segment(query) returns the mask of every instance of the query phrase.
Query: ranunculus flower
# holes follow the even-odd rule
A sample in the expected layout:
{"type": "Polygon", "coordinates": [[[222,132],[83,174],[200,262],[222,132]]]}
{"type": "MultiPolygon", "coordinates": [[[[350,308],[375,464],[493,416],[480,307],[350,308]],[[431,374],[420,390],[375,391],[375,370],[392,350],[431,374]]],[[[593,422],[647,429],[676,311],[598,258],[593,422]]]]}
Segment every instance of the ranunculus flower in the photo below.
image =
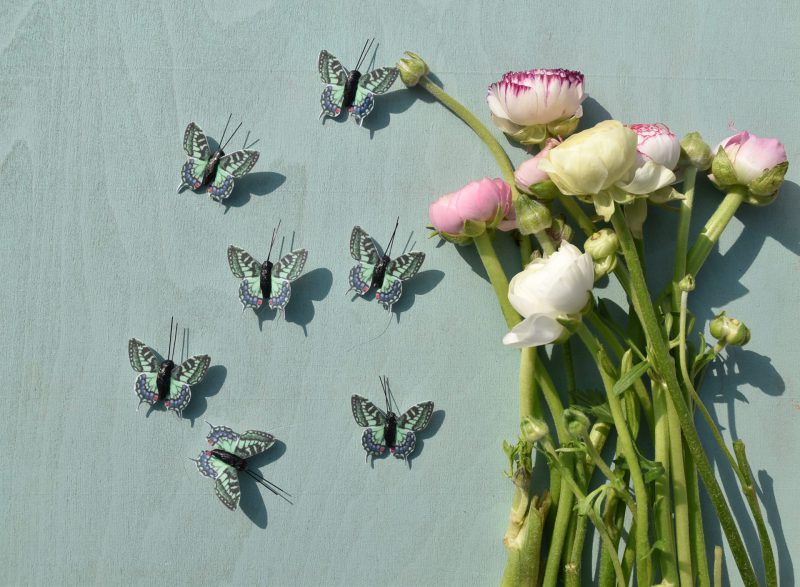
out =
{"type": "Polygon", "coordinates": [[[559,144],[559,140],[551,138],[547,140],[542,150],[533,157],[522,163],[517,169],[515,173],[515,183],[520,190],[528,194],[534,194],[530,189],[531,186],[548,180],[549,178],[546,172],[539,169],[539,162],[546,157],[550,150],[554,147],[559,144]]]}
{"type": "Polygon", "coordinates": [[[489,86],[487,100],[495,125],[512,139],[526,145],[538,144],[553,136],[566,137],[574,131],[583,113],[581,103],[586,97],[583,86],[584,76],[580,72],[562,69],[533,69],[527,71],[506,73],[501,80],[489,86]]]}
{"type": "Polygon", "coordinates": [[[443,196],[429,206],[429,215],[432,226],[443,238],[462,244],[489,228],[497,227],[510,212],[513,217],[512,194],[510,186],[501,179],[485,178],[479,181],[473,181],[457,191],[443,196]]]}
{"type": "Polygon", "coordinates": [[[680,155],[680,141],[667,125],[660,123],[654,124],[633,124],[628,127],[637,134],[637,151],[642,162],[651,161],[673,171],[677,166],[680,155]]]}
{"type": "Polygon", "coordinates": [[[577,196],[594,204],[598,214],[608,221],[613,213],[616,204],[630,204],[636,197],[648,194],[675,181],[675,176],[671,171],[651,160],[645,161],[641,166],[637,165],[638,150],[638,138],[635,132],[618,121],[607,120],[574,135],[550,150],[546,158],[540,161],[539,169],[546,172],[562,193],[577,196]]]}
{"type": "Polygon", "coordinates": [[[743,131],[724,140],[717,146],[712,164],[712,174],[708,176],[714,183],[723,188],[740,185],[748,188],[747,201],[756,204],[767,204],[773,201],[782,182],[788,166],[787,156],[783,144],[776,139],[758,137],[745,131],[743,131]]]}
{"type": "Polygon", "coordinates": [[[545,258],[536,259],[526,266],[524,270],[513,277],[509,285],[508,300],[525,319],[502,338],[505,345],[518,348],[544,345],[558,341],[567,331],[556,319],[561,316],[575,318],[587,304],[594,281],[593,257],[567,242],[562,242],[558,251],[545,258]]]}

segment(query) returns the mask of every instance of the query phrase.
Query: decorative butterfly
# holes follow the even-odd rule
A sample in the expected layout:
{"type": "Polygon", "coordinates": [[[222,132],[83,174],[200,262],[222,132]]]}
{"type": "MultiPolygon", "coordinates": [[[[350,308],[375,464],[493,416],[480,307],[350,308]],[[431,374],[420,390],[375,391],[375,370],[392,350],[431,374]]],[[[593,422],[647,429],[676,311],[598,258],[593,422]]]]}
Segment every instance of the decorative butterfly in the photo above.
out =
{"type": "Polygon", "coordinates": [[[248,468],[247,459],[266,451],[275,443],[275,437],[265,432],[250,429],[241,435],[224,426],[214,426],[209,423],[211,429],[206,438],[211,449],[203,451],[197,459],[189,459],[195,462],[200,473],[215,480],[215,493],[222,503],[231,510],[237,509],[240,498],[239,472],[243,472],[276,495],[291,503],[287,496],[292,496],[265,479],[255,470],[248,468]]]}
{"type": "Polygon", "coordinates": [[[352,395],[351,404],[354,418],[358,425],[365,428],[362,437],[362,445],[367,454],[365,459],[384,454],[387,447],[396,458],[405,459],[414,452],[416,441],[415,433],[423,430],[428,426],[435,406],[432,401],[423,402],[415,405],[400,416],[391,411],[393,399],[387,377],[382,377],[381,381],[387,408],[386,413],[364,397],[357,395],[352,395]]]}
{"type": "Polygon", "coordinates": [[[233,245],[228,246],[228,259],[231,270],[235,277],[242,279],[239,289],[239,298],[243,305],[243,311],[250,307],[256,311],[261,308],[265,297],[271,310],[283,312],[289,301],[291,293],[291,283],[301,275],[307,258],[308,253],[306,249],[297,249],[285,255],[278,261],[273,264],[270,259],[278,228],[275,228],[273,233],[267,259],[263,264],[259,263],[248,253],[242,249],[233,245]]]}
{"type": "Polygon", "coordinates": [[[390,258],[391,249],[399,223],[398,219],[386,250],[383,255],[379,255],[377,246],[372,238],[359,226],[355,226],[352,231],[350,241],[350,249],[352,257],[359,262],[350,270],[349,281],[351,287],[358,295],[363,296],[372,288],[377,288],[375,299],[390,311],[392,306],[402,297],[402,283],[416,275],[425,259],[425,254],[421,252],[409,252],[394,259],[390,258]]]}
{"type": "Polygon", "coordinates": [[[195,191],[207,185],[210,197],[218,202],[222,202],[231,195],[234,185],[234,179],[242,177],[252,169],[259,157],[259,152],[245,148],[226,155],[224,149],[239,129],[242,123],[232,132],[227,142],[223,142],[231,117],[229,118],[219,142],[222,147],[211,153],[206,135],[194,122],[189,123],[184,134],[183,145],[188,157],[181,170],[181,183],[178,187],[178,194],[187,187],[195,191]]]}
{"type": "Polygon", "coordinates": [[[177,323],[173,335],[172,320],[167,358],[159,363],[153,350],[135,338],[130,339],[128,347],[130,364],[134,370],[141,373],[136,379],[134,389],[140,401],[139,406],[144,402],[153,405],[159,401],[164,401],[165,407],[180,416],[191,400],[191,386],[200,383],[206,374],[210,363],[210,357],[206,355],[198,355],[190,357],[177,366],[173,361],[177,339],[177,323]]]}
{"type": "Polygon", "coordinates": [[[365,44],[354,70],[348,72],[338,59],[325,50],[321,51],[318,60],[318,66],[322,82],[327,85],[321,95],[322,110],[319,118],[331,117],[336,119],[344,107],[360,126],[374,108],[374,96],[383,94],[389,90],[399,75],[398,69],[393,67],[378,68],[362,75],[358,70],[372,46],[374,39],[365,44]]]}

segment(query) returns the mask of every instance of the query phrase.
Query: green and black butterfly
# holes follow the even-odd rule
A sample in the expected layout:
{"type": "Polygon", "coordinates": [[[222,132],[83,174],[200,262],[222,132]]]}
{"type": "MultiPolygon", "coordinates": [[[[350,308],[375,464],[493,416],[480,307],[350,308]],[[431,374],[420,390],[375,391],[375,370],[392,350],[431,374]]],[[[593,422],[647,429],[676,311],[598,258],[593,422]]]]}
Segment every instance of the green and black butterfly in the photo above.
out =
{"type": "Polygon", "coordinates": [[[170,339],[166,359],[159,362],[154,351],[136,338],[130,339],[128,348],[130,364],[134,370],[141,373],[136,379],[134,389],[141,403],[153,405],[159,401],[164,401],[165,407],[180,416],[191,400],[191,386],[200,383],[206,374],[210,363],[210,357],[206,355],[198,355],[190,357],[178,365],[173,362],[177,339],[178,324],[175,324],[174,335],[171,320],[170,331],[170,339]]]}
{"type": "Polygon", "coordinates": [[[372,238],[360,226],[355,226],[352,231],[350,241],[351,256],[358,262],[350,271],[349,278],[351,289],[361,296],[365,295],[371,288],[377,288],[375,299],[390,311],[392,306],[402,297],[402,283],[416,275],[425,259],[425,254],[421,252],[410,252],[393,259],[389,256],[399,222],[399,218],[384,254],[379,254],[377,246],[372,238]]]}
{"type": "Polygon", "coordinates": [[[392,410],[393,399],[387,378],[382,376],[381,381],[387,408],[386,413],[364,397],[357,395],[352,396],[351,405],[354,418],[358,425],[365,428],[362,437],[362,445],[366,453],[366,459],[384,454],[387,448],[397,458],[405,460],[414,452],[416,444],[416,433],[424,430],[429,424],[434,408],[433,401],[423,402],[415,405],[398,417],[392,410]]]}
{"type": "Polygon", "coordinates": [[[248,467],[247,459],[262,453],[272,447],[276,438],[266,432],[251,430],[238,434],[228,427],[220,426],[215,427],[209,423],[211,429],[206,438],[211,449],[202,452],[197,459],[189,459],[195,462],[200,473],[215,480],[215,493],[222,503],[231,510],[237,509],[240,498],[239,472],[243,472],[276,495],[281,497],[290,503],[290,494],[263,478],[260,473],[248,467]]]}
{"type": "Polygon", "coordinates": [[[347,109],[359,126],[374,108],[374,96],[387,92],[398,77],[398,68],[390,67],[379,68],[362,75],[358,70],[367,56],[374,40],[366,42],[354,69],[348,72],[338,59],[325,50],[321,51],[318,60],[318,66],[321,79],[326,86],[321,95],[321,110],[320,118],[330,117],[337,118],[343,109],[347,109]]]}
{"type": "Polygon", "coordinates": [[[258,262],[248,253],[242,249],[233,245],[228,246],[228,259],[230,268],[235,277],[242,279],[239,289],[239,297],[244,309],[251,308],[257,311],[262,307],[265,297],[270,308],[282,313],[287,305],[291,295],[291,282],[299,278],[302,273],[308,254],[307,249],[297,249],[285,255],[278,261],[273,264],[270,260],[271,253],[280,224],[274,229],[267,259],[263,264],[258,262]]]}
{"type": "Polygon", "coordinates": [[[231,116],[229,118],[219,142],[221,146],[211,154],[206,134],[193,122],[189,123],[184,134],[183,144],[188,157],[181,170],[181,183],[178,187],[178,194],[187,187],[196,190],[208,185],[208,193],[212,199],[222,202],[230,196],[234,187],[234,179],[242,177],[252,169],[259,157],[259,152],[246,148],[226,155],[224,149],[241,126],[241,122],[225,143],[223,142],[231,116]]]}

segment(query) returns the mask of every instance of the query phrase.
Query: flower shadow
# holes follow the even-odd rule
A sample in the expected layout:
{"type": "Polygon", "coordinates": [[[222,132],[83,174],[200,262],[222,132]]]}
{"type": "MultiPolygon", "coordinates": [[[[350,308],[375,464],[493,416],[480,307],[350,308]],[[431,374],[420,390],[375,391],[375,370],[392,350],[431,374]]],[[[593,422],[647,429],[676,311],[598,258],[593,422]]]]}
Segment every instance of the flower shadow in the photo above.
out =
{"type": "MultiPolygon", "coordinates": [[[[392,115],[400,114],[406,111],[412,106],[414,102],[419,101],[430,103],[437,101],[429,93],[423,90],[415,90],[403,87],[402,88],[377,98],[377,103],[375,108],[372,112],[363,122],[362,126],[370,131],[370,139],[374,138],[374,133],[387,127],[391,119],[392,115]]],[[[402,82],[398,81],[402,85],[402,82]]]]}

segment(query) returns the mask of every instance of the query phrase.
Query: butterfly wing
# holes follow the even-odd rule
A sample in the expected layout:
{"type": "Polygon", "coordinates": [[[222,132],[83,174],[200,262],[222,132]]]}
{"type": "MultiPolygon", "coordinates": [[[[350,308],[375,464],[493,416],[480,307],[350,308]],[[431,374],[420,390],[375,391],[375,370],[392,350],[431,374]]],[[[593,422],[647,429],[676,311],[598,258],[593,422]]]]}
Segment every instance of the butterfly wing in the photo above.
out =
{"type": "Polygon", "coordinates": [[[366,428],[362,435],[362,445],[368,456],[375,456],[385,453],[386,447],[384,432],[384,426],[386,419],[385,413],[371,402],[362,396],[357,395],[353,395],[351,399],[351,406],[354,418],[358,425],[366,428]]]}
{"type": "Polygon", "coordinates": [[[220,159],[214,179],[208,189],[208,192],[214,200],[221,202],[229,197],[233,190],[235,178],[240,178],[251,170],[259,158],[259,152],[252,150],[244,149],[226,155],[220,159]]]}
{"type": "Polygon", "coordinates": [[[421,252],[410,252],[390,261],[381,287],[376,293],[376,300],[389,310],[402,296],[402,282],[411,278],[418,272],[425,258],[425,254],[421,252]]]}
{"type": "Polygon", "coordinates": [[[374,70],[362,76],[359,80],[354,99],[353,104],[348,110],[358,124],[361,125],[364,118],[370,114],[374,106],[374,96],[385,93],[393,85],[400,71],[396,68],[389,67],[374,70]]]}
{"type": "Polygon", "coordinates": [[[167,409],[175,412],[178,416],[182,415],[183,410],[187,407],[191,400],[191,389],[189,384],[171,378],[170,383],[169,390],[166,398],[164,404],[167,409]]]}
{"type": "Polygon", "coordinates": [[[147,403],[151,405],[155,404],[158,400],[157,379],[157,373],[142,373],[135,379],[135,392],[141,403],[147,403]]]}
{"type": "Polygon", "coordinates": [[[271,275],[271,295],[268,301],[269,307],[274,310],[283,311],[288,303],[291,295],[291,288],[290,283],[299,277],[302,273],[308,254],[307,250],[303,249],[298,249],[287,254],[274,264],[271,275]]]}
{"type": "Polygon", "coordinates": [[[396,458],[405,459],[414,452],[416,443],[416,434],[414,433],[425,429],[429,423],[433,412],[434,403],[430,401],[417,404],[413,406],[398,418],[396,433],[395,444],[391,452],[396,458]]]}
{"type": "Polygon", "coordinates": [[[215,479],[215,493],[222,503],[231,510],[236,510],[240,497],[240,487],[238,477],[238,473],[234,467],[226,464],[212,455],[209,451],[204,451],[199,456],[196,462],[199,472],[205,476],[215,479]]]}
{"type": "Polygon", "coordinates": [[[248,277],[256,277],[260,276],[261,268],[261,264],[257,261],[248,253],[242,249],[233,245],[229,245],[227,252],[228,260],[230,268],[235,277],[242,279],[248,277]]]}
{"type": "Polygon", "coordinates": [[[264,300],[260,283],[260,277],[247,277],[242,280],[239,290],[239,296],[240,300],[243,305],[243,311],[248,308],[252,308],[257,311],[262,305],[264,300]]]}
{"type": "Polygon", "coordinates": [[[157,372],[159,368],[159,363],[155,355],[154,351],[136,338],[131,338],[129,342],[128,348],[130,364],[135,371],[148,373],[157,372]]]}
{"type": "Polygon", "coordinates": [[[320,101],[322,109],[320,116],[323,120],[327,116],[335,118],[341,113],[341,109],[346,81],[349,73],[339,60],[325,50],[321,50],[318,60],[318,66],[322,82],[326,85],[322,93],[320,101]]]}
{"type": "Polygon", "coordinates": [[[210,363],[210,357],[207,355],[198,355],[190,357],[177,366],[172,373],[172,378],[177,381],[189,385],[195,385],[201,382],[208,370],[210,363]]]}
{"type": "Polygon", "coordinates": [[[202,130],[192,121],[187,127],[184,134],[183,145],[188,157],[182,168],[181,177],[182,182],[178,188],[178,193],[187,187],[194,189],[200,188],[210,155],[210,151],[207,139],[202,130]]]}
{"type": "Polygon", "coordinates": [[[350,287],[359,295],[363,295],[370,290],[373,273],[380,257],[373,239],[359,226],[355,226],[351,232],[350,245],[351,256],[359,263],[351,269],[349,276],[350,287]]]}
{"type": "Polygon", "coordinates": [[[214,426],[210,431],[207,437],[208,444],[214,448],[218,448],[244,459],[250,458],[267,450],[275,443],[275,438],[266,432],[254,430],[249,430],[241,434],[238,434],[228,427],[222,426],[214,426]]]}

